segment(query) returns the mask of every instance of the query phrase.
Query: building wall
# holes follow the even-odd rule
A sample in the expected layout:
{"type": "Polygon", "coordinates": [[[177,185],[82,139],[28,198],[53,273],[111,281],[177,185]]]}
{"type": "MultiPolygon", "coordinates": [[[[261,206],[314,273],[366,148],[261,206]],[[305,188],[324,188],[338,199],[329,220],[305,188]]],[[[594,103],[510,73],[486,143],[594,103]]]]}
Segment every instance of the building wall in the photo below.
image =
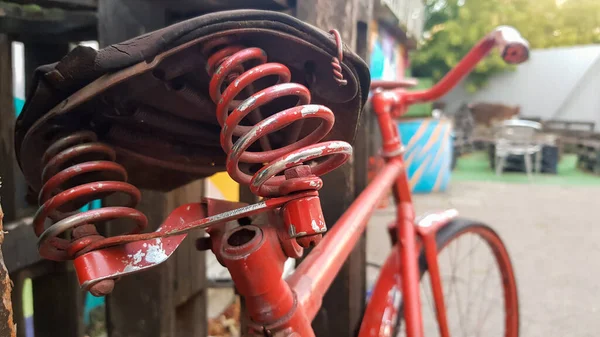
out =
{"type": "Polygon", "coordinates": [[[369,66],[372,79],[391,80],[397,80],[404,77],[407,67],[407,60],[405,47],[387,30],[374,20],[370,26],[370,50],[369,48],[370,59],[369,66]]]}
{"type": "Polygon", "coordinates": [[[576,87],[567,101],[558,110],[555,118],[560,119],[595,122],[595,131],[600,131],[600,60],[594,64],[590,70],[582,80],[579,86],[576,87]]]}
{"type": "Polygon", "coordinates": [[[593,105],[598,105],[598,86],[597,81],[600,76],[600,45],[585,46],[564,48],[557,48],[532,51],[530,60],[520,66],[515,70],[493,76],[486,87],[474,93],[468,93],[463,82],[441,99],[446,105],[446,112],[452,114],[457,111],[461,104],[480,102],[520,106],[521,110],[521,115],[529,117],[539,117],[543,119],[562,119],[588,121],[598,121],[600,110],[593,112],[593,105]]]}

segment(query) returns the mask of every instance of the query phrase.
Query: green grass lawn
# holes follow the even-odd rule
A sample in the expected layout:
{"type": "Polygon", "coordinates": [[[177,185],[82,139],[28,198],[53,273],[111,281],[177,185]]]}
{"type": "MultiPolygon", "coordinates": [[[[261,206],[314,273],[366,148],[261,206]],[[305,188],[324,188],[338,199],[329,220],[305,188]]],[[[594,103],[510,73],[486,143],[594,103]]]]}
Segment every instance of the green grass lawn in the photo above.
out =
{"type": "Polygon", "coordinates": [[[600,176],[595,175],[579,170],[576,166],[577,159],[576,155],[570,154],[563,155],[558,167],[558,172],[556,175],[552,174],[535,174],[530,180],[525,173],[511,172],[505,172],[498,177],[490,167],[489,160],[485,152],[476,152],[459,157],[455,170],[452,173],[452,179],[456,181],[489,181],[515,183],[549,184],[558,185],[600,185],[600,176]]]}

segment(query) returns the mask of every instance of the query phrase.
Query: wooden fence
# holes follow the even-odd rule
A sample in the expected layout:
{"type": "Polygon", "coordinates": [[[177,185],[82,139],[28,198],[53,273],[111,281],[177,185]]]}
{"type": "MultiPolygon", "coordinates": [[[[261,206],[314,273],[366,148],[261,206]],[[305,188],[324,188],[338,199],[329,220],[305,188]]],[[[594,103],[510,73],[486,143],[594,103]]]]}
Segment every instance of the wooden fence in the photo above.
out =
{"type": "MultiPolygon", "coordinates": [[[[23,41],[25,78],[29,78],[38,65],[56,62],[69,50],[70,44],[88,40],[97,40],[102,47],[207,11],[251,7],[284,11],[326,30],[338,28],[346,42],[366,59],[369,47],[367,43],[373,3],[369,0],[298,0],[211,1],[189,0],[172,1],[126,0],[71,0],[31,1],[11,0],[15,2],[0,2],[0,82],[0,174],[3,183],[0,194],[4,212],[4,243],[0,232],[0,240],[7,270],[14,285],[12,296],[14,319],[19,337],[55,337],[82,337],[85,333],[84,315],[85,295],[79,288],[71,263],[53,263],[39,258],[31,222],[36,208],[25,201],[27,187],[16,163],[13,142],[14,117],[13,100],[11,41],[23,41]],[[30,290],[33,295],[30,303],[23,300],[23,292],[30,290]],[[25,320],[32,311],[33,324],[25,320]],[[50,2],[53,10],[45,8],[50,2]]],[[[205,253],[196,251],[193,237],[188,239],[166,263],[150,271],[124,278],[118,283],[114,293],[106,298],[105,318],[108,337],[206,336],[205,253]]],[[[361,240],[324,300],[324,306],[315,323],[318,335],[352,336],[356,332],[365,304],[365,240],[361,240]]],[[[332,186],[321,191],[327,223],[333,224],[366,185],[370,115],[365,114],[356,138],[354,162],[325,177],[325,186],[332,186]],[[347,193],[340,195],[339,186],[347,186],[347,193]]],[[[200,199],[203,181],[198,181],[168,193],[144,191],[138,209],[147,214],[151,224],[157,226],[179,204],[200,199]]],[[[4,337],[7,326],[1,314],[7,311],[0,310],[0,335],[4,337]]],[[[108,234],[120,225],[114,222],[107,225],[105,230],[108,234]]],[[[4,275],[0,267],[0,284],[4,275]]],[[[117,201],[109,198],[108,205],[117,201]]],[[[242,191],[242,202],[247,194],[242,191]]]]}

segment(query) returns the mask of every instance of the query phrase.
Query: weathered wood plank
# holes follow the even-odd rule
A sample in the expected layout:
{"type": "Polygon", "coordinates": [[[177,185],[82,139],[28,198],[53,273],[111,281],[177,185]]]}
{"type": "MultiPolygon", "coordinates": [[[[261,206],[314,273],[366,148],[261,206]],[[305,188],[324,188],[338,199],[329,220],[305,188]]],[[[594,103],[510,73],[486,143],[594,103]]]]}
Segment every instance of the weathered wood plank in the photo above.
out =
{"type": "MultiPolygon", "coordinates": [[[[107,298],[107,313],[109,336],[114,337],[190,336],[194,335],[201,336],[206,335],[204,282],[204,253],[195,251],[193,237],[200,234],[194,232],[169,260],[161,265],[146,272],[125,277],[116,285],[114,293],[107,298]]],[[[144,33],[167,26],[166,2],[131,0],[103,0],[98,5],[99,25],[99,42],[101,47],[120,42],[144,33]]],[[[150,230],[154,230],[174,208],[186,202],[199,201],[202,194],[202,182],[196,182],[167,193],[143,191],[141,204],[137,208],[148,216],[151,226],[150,230]]],[[[108,234],[119,232],[119,222],[112,222],[108,230],[108,234]]],[[[114,198],[107,203],[122,204],[114,198]]]]}
{"type": "MultiPolygon", "coordinates": [[[[173,260],[171,259],[165,263],[148,271],[125,277],[118,282],[112,294],[107,297],[107,328],[109,337],[162,336],[169,336],[174,335],[175,325],[175,313],[172,309],[173,297],[174,269],[173,260]]],[[[101,47],[120,42],[152,30],[160,28],[165,25],[164,12],[162,6],[146,6],[140,1],[105,0],[100,3],[98,9],[99,20],[98,31],[99,35],[98,39],[101,47]]],[[[166,205],[166,198],[165,194],[144,191],[141,204],[137,207],[148,216],[151,226],[150,230],[154,230],[162,221],[167,214],[166,205]]],[[[115,234],[120,232],[119,227],[124,225],[122,221],[111,221],[107,229],[107,235],[115,234]]],[[[104,201],[106,205],[121,205],[122,200],[118,196],[104,201]]]]}
{"type": "MultiPolygon", "coordinates": [[[[31,272],[34,297],[34,319],[35,323],[34,330],[37,337],[52,336],[78,337],[82,336],[84,328],[83,321],[83,294],[80,290],[75,272],[71,266],[66,264],[59,264],[46,261],[40,262],[39,256],[36,251],[36,238],[29,224],[30,219],[24,219],[14,223],[15,227],[10,229],[9,234],[13,243],[12,252],[16,253],[16,260],[11,262],[11,268],[17,270],[24,267],[37,269],[40,265],[44,272],[31,272]],[[45,268],[54,268],[50,272],[45,268]]],[[[34,69],[43,64],[55,62],[61,58],[68,50],[68,44],[25,44],[25,79],[31,78],[34,69]]],[[[20,188],[25,188],[25,183],[20,174],[15,179],[20,188]]]]}
{"type": "MultiPolygon", "coordinates": [[[[35,243],[37,239],[31,226],[32,220],[31,215],[35,212],[35,208],[27,205],[24,199],[27,187],[24,179],[14,159],[13,137],[14,114],[12,88],[9,95],[4,96],[3,101],[0,105],[2,135],[2,156],[0,156],[0,174],[3,178],[4,185],[0,192],[4,202],[14,208],[10,217],[6,217],[5,226],[7,233],[4,247],[7,252],[6,265],[10,273],[29,267],[41,261],[35,243]],[[18,195],[24,200],[18,200],[18,195]]],[[[25,77],[27,81],[33,75],[33,71],[40,65],[56,62],[68,52],[68,44],[46,43],[37,44],[26,43],[24,49],[25,77]]],[[[7,61],[10,65],[10,47],[1,48],[1,51],[8,50],[8,56],[2,54],[0,63],[7,61]]],[[[1,74],[13,75],[9,68],[7,72],[0,70],[1,74]]]]}
{"type": "MultiPolygon", "coordinates": [[[[150,270],[122,278],[116,285],[113,294],[107,297],[108,334],[112,337],[193,336],[184,334],[187,331],[195,331],[199,337],[205,334],[206,325],[205,321],[204,264],[204,252],[192,251],[194,240],[199,234],[193,233],[168,261],[150,270]]],[[[198,181],[167,193],[161,193],[143,190],[142,201],[137,208],[146,214],[153,230],[157,228],[172,210],[183,203],[199,201],[202,193],[202,182],[198,181]]],[[[126,224],[121,221],[112,221],[108,234],[114,234],[121,231],[126,224]]],[[[107,199],[107,204],[122,205],[118,197],[107,199]]]]}
{"type": "Polygon", "coordinates": [[[11,2],[19,3],[24,4],[35,4],[46,7],[51,7],[69,9],[96,9],[98,4],[98,0],[11,0],[11,2]]]}
{"type": "Polygon", "coordinates": [[[97,21],[97,17],[94,10],[68,10],[56,8],[48,8],[33,4],[26,5],[9,2],[0,1],[0,11],[3,13],[0,16],[0,33],[13,35],[20,39],[23,36],[33,36],[38,35],[49,36],[64,35],[73,32],[89,31],[91,36],[95,32],[97,21]]]}
{"type": "Polygon", "coordinates": [[[139,35],[162,28],[167,25],[167,16],[165,12],[165,4],[161,2],[140,0],[102,0],[98,6],[98,40],[101,47],[124,41],[139,35]]]}
{"type": "MultiPolygon", "coordinates": [[[[202,291],[204,287],[204,282],[206,273],[205,266],[205,253],[197,250],[195,244],[197,238],[203,237],[203,231],[194,231],[189,233],[187,238],[177,250],[172,257],[175,261],[175,267],[176,271],[175,278],[175,306],[183,305],[202,291]]],[[[170,193],[167,202],[167,209],[170,211],[186,203],[201,201],[202,193],[204,190],[203,181],[199,180],[170,193]]]]}
{"type": "Polygon", "coordinates": [[[201,291],[190,297],[188,299],[185,303],[177,307],[176,312],[176,337],[201,336],[207,336],[206,307],[206,294],[204,288],[201,291]]]}
{"type": "MultiPolygon", "coordinates": [[[[358,334],[359,327],[363,317],[366,305],[365,299],[366,293],[366,266],[367,262],[366,255],[366,231],[349,257],[348,275],[349,273],[349,301],[351,308],[349,318],[350,328],[349,333],[354,336],[358,334]]],[[[357,129],[356,140],[353,147],[354,183],[354,199],[368,186],[368,182],[369,157],[372,155],[371,146],[373,134],[369,132],[374,121],[374,115],[369,111],[364,110],[362,114],[357,129]]],[[[369,45],[368,41],[370,20],[372,8],[369,4],[372,1],[366,0],[358,0],[358,6],[356,26],[356,53],[368,62],[369,45]]]]}
{"type": "MultiPolygon", "coordinates": [[[[330,288],[323,300],[323,306],[312,324],[317,336],[354,336],[359,328],[365,305],[366,269],[366,241],[364,236],[358,243],[330,288]]],[[[368,45],[366,40],[368,36],[367,24],[370,20],[370,13],[361,13],[373,7],[362,0],[345,1],[341,0],[306,0],[297,2],[297,17],[322,29],[327,30],[334,28],[339,30],[345,43],[353,49],[366,56],[368,45]]],[[[355,151],[352,161],[333,172],[323,177],[324,187],[320,193],[326,223],[332,225],[340,217],[366,185],[367,181],[368,146],[368,116],[363,116],[360,121],[361,125],[354,146],[355,151]]]]}
{"type": "Polygon", "coordinates": [[[26,273],[19,273],[11,274],[10,277],[13,284],[12,297],[13,321],[17,328],[17,337],[26,337],[26,326],[25,319],[23,298],[24,282],[26,278],[26,273]]]}
{"type": "Polygon", "coordinates": [[[8,222],[16,219],[17,205],[15,198],[15,172],[13,164],[15,160],[14,145],[14,126],[15,116],[13,104],[12,71],[12,60],[11,43],[7,36],[0,34],[0,187],[0,200],[3,204],[4,210],[4,221],[8,222]]]}
{"type": "Polygon", "coordinates": [[[225,10],[245,8],[259,9],[282,10],[292,7],[294,1],[290,0],[254,0],[250,1],[246,0],[205,0],[201,1],[195,0],[180,0],[175,2],[168,0],[161,0],[166,3],[169,11],[178,14],[188,15],[191,13],[204,13],[225,10]]]}
{"type": "MultiPolygon", "coordinates": [[[[374,0],[358,0],[356,6],[357,4],[357,21],[363,23],[367,25],[370,24],[373,17],[374,4],[374,0]]],[[[368,39],[368,29],[365,36],[361,36],[360,27],[357,27],[357,43],[356,52],[362,57],[366,60],[368,55],[368,44],[366,43],[368,39]],[[364,43],[364,45],[360,46],[361,43],[364,43]]]]}
{"type": "Polygon", "coordinates": [[[357,0],[304,0],[297,2],[296,9],[296,14],[297,18],[313,25],[327,31],[331,29],[337,29],[340,33],[344,42],[354,51],[356,47],[355,35],[356,37],[357,4],[357,0]]]}
{"type": "Polygon", "coordinates": [[[34,309],[34,332],[36,337],[52,337],[56,336],[73,337],[81,337],[84,331],[83,316],[83,292],[80,290],[76,274],[70,265],[63,264],[58,266],[56,272],[50,273],[37,277],[32,280],[33,287],[34,309]]]}
{"type": "MultiPolygon", "coordinates": [[[[175,337],[199,336],[203,336],[207,335],[207,324],[206,319],[207,315],[206,278],[206,265],[205,252],[197,251],[195,244],[197,238],[203,237],[203,231],[193,231],[188,234],[183,247],[178,248],[174,256],[176,265],[175,281],[179,286],[175,288],[176,295],[174,304],[176,312],[175,314],[176,318],[175,337]]],[[[185,203],[200,201],[204,190],[204,181],[201,180],[187,185],[182,189],[173,193],[171,198],[169,198],[167,207],[172,210],[185,203]]]]}
{"type": "Polygon", "coordinates": [[[4,250],[7,254],[5,262],[10,274],[29,267],[42,261],[41,257],[39,255],[36,244],[37,239],[31,226],[32,218],[25,218],[11,223],[7,223],[5,227],[6,235],[4,245],[4,250]]]}
{"type": "MultiPolygon", "coordinates": [[[[134,337],[173,336],[175,329],[175,313],[173,309],[173,290],[175,265],[173,257],[166,262],[156,267],[142,273],[138,273],[124,277],[117,283],[112,294],[106,297],[108,337],[134,337]]],[[[167,208],[167,194],[159,193],[143,191],[141,204],[136,207],[147,215],[151,226],[150,230],[156,229],[168,213],[167,208]]],[[[107,232],[108,236],[123,232],[123,227],[129,226],[127,221],[111,221],[107,232]]],[[[108,205],[122,205],[123,199],[117,196],[104,201],[108,205]]]]}
{"type": "Polygon", "coordinates": [[[12,337],[16,337],[16,328],[13,322],[12,299],[11,295],[12,285],[8,272],[4,263],[2,251],[2,244],[4,239],[3,222],[3,218],[4,216],[1,203],[0,206],[0,292],[2,300],[0,302],[0,336],[12,337]]]}

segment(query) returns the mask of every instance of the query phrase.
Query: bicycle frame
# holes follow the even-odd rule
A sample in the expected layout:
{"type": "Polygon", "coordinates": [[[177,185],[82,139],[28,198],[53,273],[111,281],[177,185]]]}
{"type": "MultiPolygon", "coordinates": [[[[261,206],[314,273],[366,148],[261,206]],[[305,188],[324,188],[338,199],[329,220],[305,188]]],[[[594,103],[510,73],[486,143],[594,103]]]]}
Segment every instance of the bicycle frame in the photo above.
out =
{"type": "MultiPolygon", "coordinates": [[[[411,92],[401,89],[392,89],[409,83],[373,83],[372,105],[382,132],[385,165],[372,181],[287,280],[283,280],[283,264],[289,256],[302,256],[302,249],[289,233],[283,233],[282,221],[277,209],[290,201],[319,196],[315,191],[268,199],[248,207],[238,203],[214,200],[180,206],[173,212],[156,232],[131,236],[114,238],[115,247],[104,248],[81,255],[74,261],[81,285],[87,288],[101,280],[118,277],[152,267],[166,260],[173,252],[191,229],[206,228],[212,242],[211,248],[220,262],[228,268],[239,293],[245,297],[248,314],[251,318],[249,335],[263,335],[267,329],[273,336],[315,336],[310,324],[320,307],[324,295],[361,236],[380,199],[392,188],[397,210],[392,251],[382,269],[362,323],[359,336],[390,336],[398,313],[398,289],[402,291],[407,337],[423,337],[420,300],[418,254],[423,249],[426,254],[441,335],[445,337],[449,336],[437,257],[436,232],[458,214],[455,210],[429,214],[416,222],[410,188],[403,159],[403,149],[394,118],[402,115],[409,105],[439,98],[451,89],[496,45],[501,46],[504,59],[511,63],[524,62],[528,56],[528,45],[513,28],[501,27],[479,42],[458,65],[431,89],[411,92]],[[257,215],[251,225],[228,228],[229,221],[257,215]]],[[[292,213],[290,221],[294,223],[305,220],[306,214],[321,206],[308,201],[303,204],[303,212],[292,213]]]]}

